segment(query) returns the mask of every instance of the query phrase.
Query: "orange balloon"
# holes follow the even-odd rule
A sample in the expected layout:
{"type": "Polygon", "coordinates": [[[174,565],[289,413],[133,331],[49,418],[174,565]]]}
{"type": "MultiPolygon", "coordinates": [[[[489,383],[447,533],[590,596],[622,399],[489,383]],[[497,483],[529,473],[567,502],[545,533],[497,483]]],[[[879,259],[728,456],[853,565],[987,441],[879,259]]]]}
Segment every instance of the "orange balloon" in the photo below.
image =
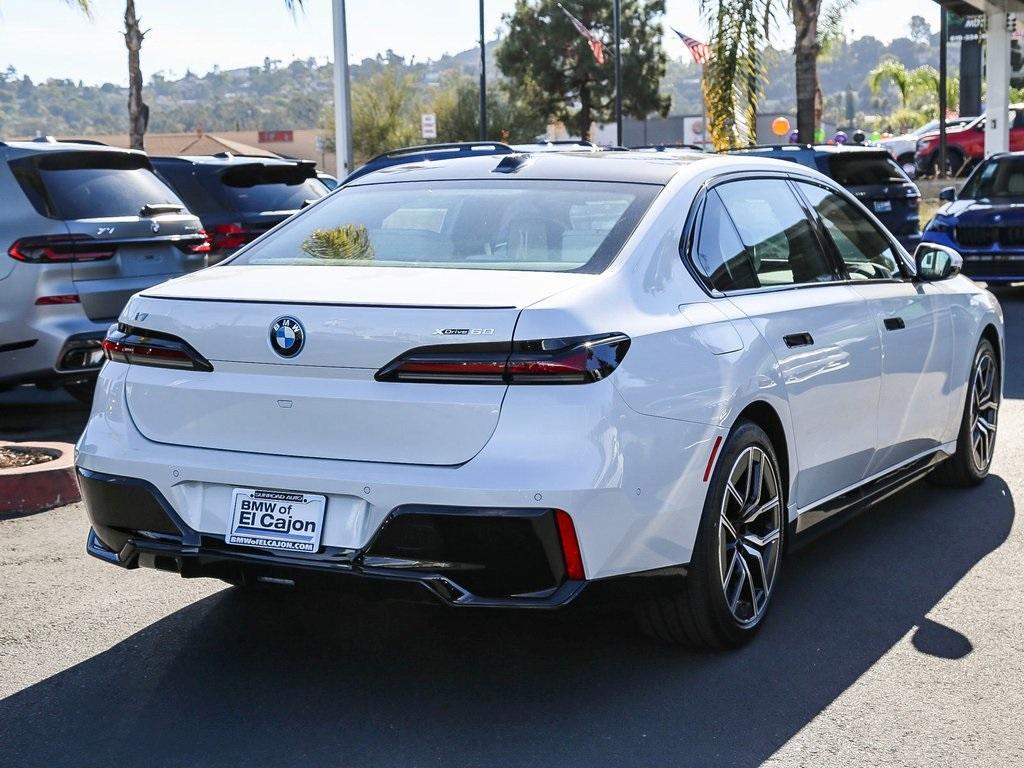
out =
{"type": "Polygon", "coordinates": [[[791,128],[791,124],[787,117],[780,116],[774,119],[772,125],[772,130],[775,135],[780,137],[789,134],[791,128]]]}

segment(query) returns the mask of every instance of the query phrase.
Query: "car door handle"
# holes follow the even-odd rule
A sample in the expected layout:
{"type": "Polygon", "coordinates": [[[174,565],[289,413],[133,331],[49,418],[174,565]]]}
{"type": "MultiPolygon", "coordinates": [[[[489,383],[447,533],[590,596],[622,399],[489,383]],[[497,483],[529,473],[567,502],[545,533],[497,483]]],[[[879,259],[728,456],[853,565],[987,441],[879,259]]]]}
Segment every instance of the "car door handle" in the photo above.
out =
{"type": "Polygon", "coordinates": [[[806,332],[785,335],[783,339],[786,345],[791,348],[803,346],[809,346],[815,344],[811,334],[806,332]]]}
{"type": "Polygon", "coordinates": [[[893,331],[905,329],[905,321],[900,317],[884,318],[884,324],[887,330],[893,331]]]}

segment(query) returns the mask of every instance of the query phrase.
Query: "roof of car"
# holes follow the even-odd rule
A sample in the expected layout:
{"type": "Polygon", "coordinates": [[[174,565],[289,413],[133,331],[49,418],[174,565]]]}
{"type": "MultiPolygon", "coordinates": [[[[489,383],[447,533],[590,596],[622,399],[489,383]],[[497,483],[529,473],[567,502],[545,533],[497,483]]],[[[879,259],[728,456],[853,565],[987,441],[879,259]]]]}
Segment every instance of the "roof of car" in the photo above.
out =
{"type": "Polygon", "coordinates": [[[132,153],[143,154],[137,151],[90,141],[80,142],[48,139],[44,139],[25,141],[0,141],[0,148],[12,149],[23,155],[36,153],[85,151],[94,152],[132,153]]]}
{"type": "Polygon", "coordinates": [[[782,144],[780,145],[768,145],[728,150],[734,154],[756,154],[761,155],[809,152],[824,154],[840,154],[865,153],[888,156],[888,152],[882,148],[863,145],[839,144],[834,145],[828,144],[811,145],[791,144],[782,144]]]}
{"type": "Polygon", "coordinates": [[[237,155],[225,152],[214,155],[181,155],[177,156],[169,155],[162,156],[158,155],[151,156],[151,160],[160,162],[171,161],[187,162],[199,165],[221,166],[234,164],[238,165],[255,163],[279,165],[284,164],[308,164],[312,161],[257,155],[237,155]]]}
{"type": "Polygon", "coordinates": [[[378,169],[348,182],[347,186],[403,181],[491,179],[499,175],[525,179],[576,180],[665,184],[684,168],[695,162],[707,162],[713,159],[727,165],[739,159],[710,155],[695,151],[688,155],[679,154],[626,152],[612,152],[560,153],[556,152],[520,153],[446,158],[411,162],[378,169]]]}

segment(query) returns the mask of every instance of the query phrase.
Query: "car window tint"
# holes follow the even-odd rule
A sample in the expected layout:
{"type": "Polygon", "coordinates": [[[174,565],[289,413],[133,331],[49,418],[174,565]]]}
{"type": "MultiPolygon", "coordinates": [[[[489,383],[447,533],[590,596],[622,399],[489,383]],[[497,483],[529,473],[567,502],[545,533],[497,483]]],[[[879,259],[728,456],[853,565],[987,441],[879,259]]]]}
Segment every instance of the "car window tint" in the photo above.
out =
{"type": "Polygon", "coordinates": [[[726,183],[716,188],[738,232],[756,274],[760,286],[773,286],[824,282],[836,279],[833,271],[820,247],[811,223],[786,181],[779,179],[758,179],[726,183]]]}
{"type": "Polygon", "coordinates": [[[225,209],[205,187],[201,184],[191,163],[180,163],[174,162],[166,163],[154,162],[158,175],[166,179],[174,190],[185,202],[191,212],[198,214],[219,213],[225,209]]]}
{"type": "Polygon", "coordinates": [[[15,174],[35,204],[42,205],[47,216],[64,219],[83,219],[139,215],[142,208],[148,204],[163,204],[184,205],[165,183],[154,174],[145,156],[106,152],[83,152],[78,151],[34,157],[16,162],[15,174]]]}
{"type": "Polygon", "coordinates": [[[220,176],[221,193],[231,209],[241,212],[285,211],[301,209],[307,201],[314,201],[327,195],[327,188],[315,178],[315,173],[307,166],[254,163],[246,164],[226,169],[220,176]]]}
{"type": "Polygon", "coordinates": [[[901,277],[897,256],[891,244],[861,210],[845,199],[819,186],[801,183],[800,188],[812,206],[817,212],[845,265],[851,279],[889,279],[901,277]]]}
{"type": "Polygon", "coordinates": [[[866,155],[851,152],[850,154],[833,156],[829,160],[830,176],[842,187],[880,185],[909,182],[909,179],[895,161],[886,156],[866,155]]]}
{"type": "Polygon", "coordinates": [[[986,160],[970,177],[959,196],[964,199],[1017,198],[1024,196],[1024,158],[1015,156],[986,160]]]}
{"type": "Polygon", "coordinates": [[[714,288],[722,292],[756,288],[759,284],[748,254],[736,230],[717,193],[713,190],[707,195],[694,254],[696,267],[709,281],[714,288]]]}
{"type": "Polygon", "coordinates": [[[431,267],[438,268],[600,272],[612,261],[661,188],[655,185],[603,182],[499,179],[425,182],[398,182],[347,186],[238,256],[234,264],[294,264],[332,266],[431,267]]]}

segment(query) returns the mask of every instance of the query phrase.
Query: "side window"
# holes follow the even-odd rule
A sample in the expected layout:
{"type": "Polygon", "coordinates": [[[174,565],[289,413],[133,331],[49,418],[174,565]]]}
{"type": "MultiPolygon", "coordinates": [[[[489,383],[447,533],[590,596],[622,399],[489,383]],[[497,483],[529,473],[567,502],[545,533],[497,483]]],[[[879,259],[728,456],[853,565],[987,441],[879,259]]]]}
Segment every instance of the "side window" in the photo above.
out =
{"type": "Polygon", "coordinates": [[[820,246],[810,220],[786,181],[781,179],[753,179],[722,184],[716,189],[735,226],[757,278],[758,285],[765,287],[826,282],[835,280],[835,274],[820,246]]]}
{"type": "Polygon", "coordinates": [[[851,278],[855,280],[885,279],[902,278],[898,258],[891,244],[865,215],[847,200],[817,185],[800,183],[800,189],[818,214],[834,244],[851,278]]]}
{"type": "Polygon", "coordinates": [[[759,284],[743,244],[717,193],[711,189],[706,198],[699,234],[694,252],[696,266],[717,290],[724,292],[756,288],[759,284]]]}

